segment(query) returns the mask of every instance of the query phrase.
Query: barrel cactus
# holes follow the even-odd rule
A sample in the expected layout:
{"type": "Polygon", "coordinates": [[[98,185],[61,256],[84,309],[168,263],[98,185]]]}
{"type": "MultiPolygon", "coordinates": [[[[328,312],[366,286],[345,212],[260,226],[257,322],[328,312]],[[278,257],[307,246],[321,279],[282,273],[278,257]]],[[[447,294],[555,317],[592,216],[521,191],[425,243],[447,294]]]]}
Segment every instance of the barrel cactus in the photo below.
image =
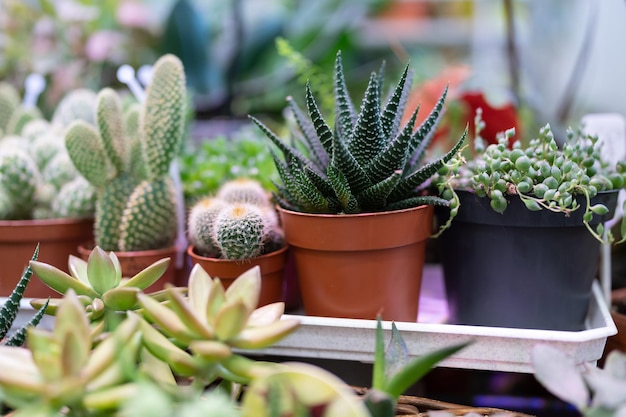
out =
{"type": "Polygon", "coordinates": [[[169,174],[169,168],[179,149],[184,135],[184,120],[186,97],[184,69],[179,59],[172,55],[166,55],[158,60],[154,67],[154,75],[146,93],[146,101],[139,106],[130,106],[124,112],[120,96],[109,87],[98,92],[96,110],[96,128],[83,120],[73,122],[65,135],[65,144],[71,159],[78,170],[97,190],[95,233],[95,244],[108,251],[136,251],[162,248],[172,245],[177,234],[176,209],[176,196],[173,182],[169,174]]]}
{"type": "Polygon", "coordinates": [[[234,260],[240,260],[252,258],[271,252],[281,247],[283,243],[283,237],[282,230],[279,226],[277,217],[268,194],[257,181],[247,179],[237,179],[224,183],[217,192],[215,197],[209,197],[202,199],[192,207],[188,220],[188,238],[196,253],[203,256],[216,257],[234,260]]]}
{"type": "MultiPolygon", "coordinates": [[[[20,104],[20,97],[12,86],[0,83],[0,130],[0,173],[0,219],[9,220],[43,219],[52,218],[81,218],[92,217],[95,207],[95,189],[86,181],[75,181],[80,175],[69,158],[65,149],[63,132],[68,127],[62,123],[53,124],[41,117],[37,109],[24,109],[20,104]],[[73,210],[62,208],[70,202],[64,200],[71,194],[73,210]]],[[[73,94],[69,93],[60,103],[54,117],[63,113],[62,109],[72,105],[73,94]]],[[[84,112],[94,112],[94,107],[84,100],[80,101],[84,112]]]]}

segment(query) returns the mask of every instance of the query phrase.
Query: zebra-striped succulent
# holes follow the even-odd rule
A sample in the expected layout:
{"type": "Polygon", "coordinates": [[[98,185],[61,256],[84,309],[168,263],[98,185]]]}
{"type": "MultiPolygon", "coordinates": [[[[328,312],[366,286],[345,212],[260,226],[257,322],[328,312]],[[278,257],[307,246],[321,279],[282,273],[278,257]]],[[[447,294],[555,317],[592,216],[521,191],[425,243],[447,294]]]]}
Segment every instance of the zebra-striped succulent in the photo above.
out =
{"type": "Polygon", "coordinates": [[[415,129],[417,109],[413,113],[408,123],[401,128],[401,123],[411,82],[411,74],[407,66],[389,99],[383,104],[382,97],[383,66],[378,73],[372,73],[359,112],[355,109],[347,90],[340,52],[335,62],[335,124],[333,128],[324,120],[309,86],[305,89],[308,118],[291,98],[287,101],[300,131],[294,133],[306,149],[306,154],[280,138],[256,118],[250,117],[278,148],[285,158],[274,155],[274,160],[282,182],[278,187],[277,201],[284,208],[300,212],[336,214],[389,211],[427,204],[448,205],[447,201],[435,196],[421,196],[417,189],[458,153],[465,138],[465,133],[451,150],[440,158],[423,164],[426,149],[432,139],[442,111],[447,89],[443,93],[427,118],[415,129]]]}
{"type": "Polygon", "coordinates": [[[108,251],[133,251],[163,248],[172,245],[177,234],[176,196],[173,182],[169,175],[169,168],[179,149],[184,133],[184,118],[186,97],[184,71],[181,61],[173,55],[166,55],[156,62],[152,81],[147,90],[145,102],[139,107],[131,106],[126,112],[122,112],[122,103],[116,92],[109,88],[100,91],[97,98],[96,129],[84,121],[75,121],[66,133],[66,147],[71,158],[80,173],[97,188],[95,231],[95,244],[108,251]]]}

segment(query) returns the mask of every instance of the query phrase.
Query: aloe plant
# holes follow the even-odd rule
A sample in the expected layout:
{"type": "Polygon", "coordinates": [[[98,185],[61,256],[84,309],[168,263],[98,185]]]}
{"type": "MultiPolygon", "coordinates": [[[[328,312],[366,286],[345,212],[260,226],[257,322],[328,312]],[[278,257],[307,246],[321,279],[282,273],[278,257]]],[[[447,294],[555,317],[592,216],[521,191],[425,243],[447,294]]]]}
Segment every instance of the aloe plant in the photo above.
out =
{"type": "Polygon", "coordinates": [[[307,117],[292,98],[287,101],[300,131],[295,133],[306,152],[284,141],[256,118],[250,117],[282,153],[283,159],[275,154],[274,159],[282,184],[277,185],[277,201],[283,208],[308,213],[355,213],[389,211],[419,206],[425,204],[448,205],[447,201],[435,196],[421,195],[418,189],[461,150],[467,130],[453,148],[443,156],[428,163],[423,162],[426,149],[432,138],[442,112],[447,90],[443,91],[436,105],[423,123],[415,129],[417,109],[413,113],[408,123],[400,129],[410,87],[411,75],[407,66],[388,101],[382,102],[382,81],[384,77],[384,65],[378,73],[372,73],[359,111],[355,109],[347,90],[340,52],[336,57],[334,86],[335,98],[335,122],[333,127],[323,117],[309,85],[306,88],[307,117]]]}

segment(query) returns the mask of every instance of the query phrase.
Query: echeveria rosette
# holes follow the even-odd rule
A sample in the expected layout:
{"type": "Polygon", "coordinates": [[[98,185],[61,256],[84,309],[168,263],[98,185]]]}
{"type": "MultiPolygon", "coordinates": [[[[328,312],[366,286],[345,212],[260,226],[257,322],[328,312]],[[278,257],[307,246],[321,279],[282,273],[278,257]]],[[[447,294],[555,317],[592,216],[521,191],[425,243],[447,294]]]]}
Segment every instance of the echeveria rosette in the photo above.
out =
{"type": "MultiPolygon", "coordinates": [[[[576,196],[584,196],[583,223],[597,240],[604,241],[604,227],[602,223],[598,224],[594,230],[590,223],[594,215],[606,215],[610,210],[602,203],[593,204],[592,199],[600,192],[624,189],[626,171],[622,162],[612,167],[601,155],[601,144],[596,136],[586,134],[580,130],[568,129],[566,140],[559,146],[549,125],[544,126],[537,137],[530,140],[526,146],[519,141],[515,141],[510,148],[509,143],[515,132],[512,128],[501,135],[497,144],[491,144],[486,146],[480,135],[483,125],[478,112],[476,127],[477,131],[474,143],[475,157],[462,166],[446,166],[439,172],[448,175],[452,169],[454,177],[449,183],[450,188],[473,190],[477,196],[489,198],[492,210],[503,214],[507,208],[507,196],[518,196],[530,211],[548,210],[569,216],[574,210],[578,210],[581,204],[576,200],[576,196]]],[[[445,199],[450,199],[455,215],[458,208],[458,201],[451,189],[442,192],[445,199]]],[[[609,240],[613,240],[609,233],[609,240]]]]}
{"type": "MultiPolygon", "coordinates": [[[[102,323],[107,327],[115,326],[113,322],[103,323],[114,316],[105,314],[109,312],[122,312],[139,308],[137,295],[157,281],[165,272],[170,262],[169,258],[162,259],[154,263],[130,278],[123,278],[119,261],[114,252],[106,252],[99,247],[95,247],[86,261],[71,254],[68,262],[70,275],[53,266],[39,261],[31,261],[30,265],[41,281],[55,291],[63,295],[70,289],[76,293],[87,313],[87,316],[92,323],[102,323]]],[[[55,314],[57,307],[62,301],[61,299],[51,299],[48,314],[55,314]]],[[[30,304],[38,307],[46,300],[34,300],[30,304]]]]}
{"type": "Polygon", "coordinates": [[[135,315],[128,316],[108,337],[96,344],[96,340],[81,302],[74,291],[70,289],[58,309],[53,331],[32,328],[27,331],[27,348],[0,346],[0,385],[5,403],[18,410],[15,416],[47,416],[58,415],[62,408],[69,411],[69,415],[86,415],[88,409],[95,413],[122,403],[133,393],[132,385],[127,385],[129,374],[122,369],[127,360],[135,360],[140,348],[138,328],[139,318],[135,315]]]}
{"type": "Polygon", "coordinates": [[[187,297],[176,288],[167,288],[165,292],[167,300],[162,303],[142,294],[138,296],[142,308],[141,312],[145,319],[142,323],[143,343],[150,353],[170,365],[174,373],[184,376],[193,376],[204,385],[220,376],[230,381],[245,382],[266,372],[266,365],[260,364],[235,353],[232,349],[257,349],[264,348],[278,341],[296,329],[299,323],[297,319],[281,319],[284,311],[284,303],[278,302],[257,308],[260,294],[261,280],[259,267],[254,267],[240,276],[226,290],[218,278],[212,279],[200,265],[195,265],[189,277],[187,297]]]}

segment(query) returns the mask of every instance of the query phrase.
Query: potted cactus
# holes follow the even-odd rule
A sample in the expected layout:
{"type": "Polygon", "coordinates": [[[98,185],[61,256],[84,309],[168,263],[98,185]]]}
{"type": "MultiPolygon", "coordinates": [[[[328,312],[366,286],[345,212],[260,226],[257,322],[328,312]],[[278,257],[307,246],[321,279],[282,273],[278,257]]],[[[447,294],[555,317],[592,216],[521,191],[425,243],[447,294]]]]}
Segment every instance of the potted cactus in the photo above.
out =
{"type": "MultiPolygon", "coordinates": [[[[95,93],[89,90],[76,90],[68,93],[58,105],[50,121],[43,118],[36,107],[24,107],[14,87],[5,83],[0,83],[0,257],[3,267],[0,273],[0,295],[8,295],[26,265],[25,261],[37,244],[41,243],[41,260],[59,266],[65,266],[69,254],[75,254],[78,243],[92,238],[93,220],[95,201],[95,190],[79,173],[71,162],[64,145],[64,134],[70,121],[81,118],[86,123],[92,122],[95,105],[95,93]]],[[[53,294],[40,282],[35,279],[26,291],[26,297],[42,297],[53,294]]]]}
{"type": "Polygon", "coordinates": [[[283,273],[287,256],[287,247],[284,243],[283,233],[278,223],[278,216],[271,202],[270,195],[258,181],[246,178],[239,178],[225,182],[213,197],[206,197],[194,204],[189,213],[187,233],[190,244],[187,250],[190,258],[194,264],[200,264],[211,276],[220,278],[226,287],[237,277],[253,266],[259,266],[262,274],[262,285],[259,306],[283,300],[283,273]]]}
{"type": "Polygon", "coordinates": [[[437,170],[454,157],[461,147],[464,136],[445,156],[423,165],[424,155],[440,116],[445,98],[445,90],[426,120],[415,130],[416,109],[406,126],[400,126],[411,78],[408,66],[386,104],[381,102],[383,70],[372,74],[359,111],[355,110],[346,87],[340,53],[335,63],[335,127],[324,121],[309,86],[306,93],[308,119],[292,99],[288,102],[299,129],[293,136],[301,139],[306,154],[277,136],[258,120],[252,118],[285,157],[275,157],[275,163],[281,179],[276,196],[286,240],[293,250],[305,312],[310,315],[373,319],[380,311],[384,320],[416,321],[426,241],[432,233],[433,204],[447,205],[447,201],[435,196],[423,195],[419,189],[437,170]]]}
{"type": "MultiPolygon", "coordinates": [[[[120,97],[113,89],[105,88],[98,93],[96,108],[96,127],[81,121],[74,122],[67,131],[65,143],[70,157],[79,171],[97,190],[94,236],[96,245],[107,251],[115,251],[122,265],[123,276],[132,276],[159,259],[174,256],[177,252],[175,241],[177,230],[176,194],[173,180],[169,173],[171,164],[181,146],[184,134],[186,96],[184,72],[181,62],[173,55],[166,55],[156,62],[151,83],[147,89],[145,102],[128,107],[123,113],[120,97]]],[[[174,281],[176,273],[173,262],[157,285],[174,281]]],[[[90,247],[81,247],[81,255],[86,260],[89,255],[90,247]]]]}

